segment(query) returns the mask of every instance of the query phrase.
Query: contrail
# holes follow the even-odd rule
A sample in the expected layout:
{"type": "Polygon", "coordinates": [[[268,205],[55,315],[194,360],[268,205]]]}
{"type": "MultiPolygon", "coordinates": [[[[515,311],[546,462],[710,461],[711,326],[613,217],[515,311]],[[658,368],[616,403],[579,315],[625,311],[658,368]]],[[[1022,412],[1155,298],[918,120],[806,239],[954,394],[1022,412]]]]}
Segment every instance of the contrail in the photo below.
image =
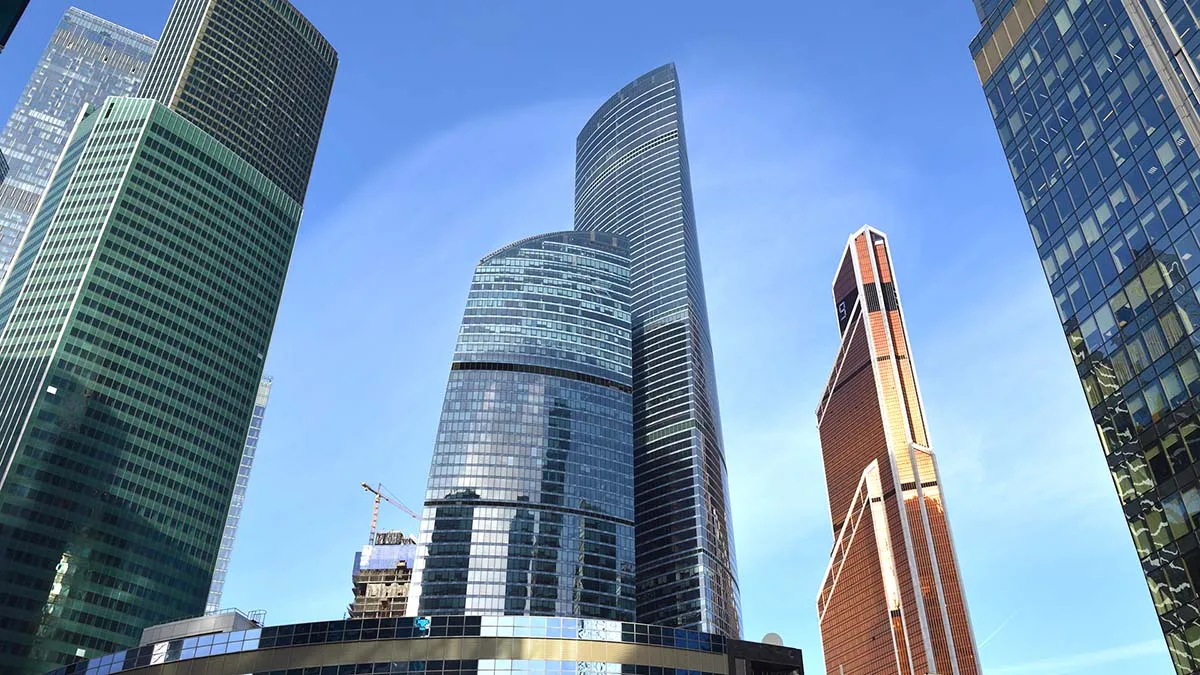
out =
{"type": "Polygon", "coordinates": [[[1019,610],[1014,612],[1007,618],[994,630],[979,644],[979,648],[981,649],[993,639],[1017,614],[1019,610]]]}

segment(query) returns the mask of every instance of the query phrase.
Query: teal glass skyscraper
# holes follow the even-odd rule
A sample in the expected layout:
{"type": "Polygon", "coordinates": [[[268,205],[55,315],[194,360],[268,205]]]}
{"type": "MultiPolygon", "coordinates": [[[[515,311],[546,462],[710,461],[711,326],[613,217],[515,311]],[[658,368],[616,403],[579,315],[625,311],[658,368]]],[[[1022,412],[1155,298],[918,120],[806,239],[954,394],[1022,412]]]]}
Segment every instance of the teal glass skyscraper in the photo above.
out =
{"type": "Polygon", "coordinates": [[[147,72],[177,73],[162,98],[112,98],[86,112],[73,131],[0,297],[0,426],[0,672],[32,675],[75,660],[137,644],[142,627],[203,613],[217,559],[300,215],[315,142],[303,134],[310,122],[321,126],[337,61],[331,46],[285,0],[179,0],[163,35],[180,36],[183,8],[204,13],[185,51],[157,51],[147,72]],[[227,88],[211,86],[211,78],[250,71],[271,81],[227,88]],[[239,106],[257,111],[254,120],[206,113],[239,106]],[[261,55],[281,48],[293,55],[264,66],[261,55]],[[275,124],[275,134],[252,134],[248,124],[275,124]],[[306,148],[298,153],[285,146],[293,140],[306,148]],[[312,98],[299,107],[296,96],[312,98]]]}
{"type": "Polygon", "coordinates": [[[449,377],[428,483],[409,604],[410,614],[533,615],[604,618],[626,621],[635,620],[633,454],[628,248],[623,237],[602,233],[562,232],[520,240],[485,257],[476,268],[449,377]]]}
{"type": "Polygon", "coordinates": [[[156,46],[155,40],[73,7],[63,16],[0,135],[0,149],[10,162],[10,174],[0,187],[0,279],[2,283],[17,248],[24,235],[81,109],[85,104],[98,105],[110,96],[130,95],[138,90],[156,46]]]}
{"type": "Polygon", "coordinates": [[[1200,131],[1198,111],[1200,41],[1195,0],[975,0],[983,25],[971,51],[1064,331],[1177,673],[1200,673],[1200,357],[1200,298],[1200,240],[1200,131]]]}
{"type": "Polygon", "coordinates": [[[577,140],[575,229],[618,234],[629,239],[633,346],[634,485],[637,519],[637,621],[740,637],[740,604],[726,469],[678,83],[674,65],[665,65],[628,84],[601,106],[582,129],[577,140]]]}

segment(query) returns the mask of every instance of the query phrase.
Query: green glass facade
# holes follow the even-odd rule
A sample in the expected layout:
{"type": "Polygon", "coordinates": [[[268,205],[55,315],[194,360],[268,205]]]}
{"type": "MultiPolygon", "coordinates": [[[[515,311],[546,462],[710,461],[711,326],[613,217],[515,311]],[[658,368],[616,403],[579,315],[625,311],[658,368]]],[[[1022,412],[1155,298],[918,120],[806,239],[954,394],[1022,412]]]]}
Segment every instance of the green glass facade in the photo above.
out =
{"type": "Polygon", "coordinates": [[[0,336],[0,580],[0,673],[39,673],[75,660],[135,645],[143,627],[203,612],[301,210],[299,203],[250,164],[180,115],[148,99],[112,98],[80,123],[0,300],[12,312],[0,336]]]}

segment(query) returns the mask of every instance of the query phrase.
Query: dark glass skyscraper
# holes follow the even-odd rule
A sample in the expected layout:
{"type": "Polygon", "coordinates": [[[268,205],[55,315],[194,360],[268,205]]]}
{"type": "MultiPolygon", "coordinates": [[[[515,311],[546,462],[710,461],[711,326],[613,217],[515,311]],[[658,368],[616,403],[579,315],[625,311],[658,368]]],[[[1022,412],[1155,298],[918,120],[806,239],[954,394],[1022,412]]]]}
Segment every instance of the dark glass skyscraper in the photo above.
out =
{"type": "MultiPolygon", "coordinates": [[[[282,185],[255,162],[267,146],[271,156],[291,156],[287,139],[266,135],[246,144],[216,117],[182,115],[153,99],[113,97],[78,122],[0,296],[0,315],[7,316],[0,339],[0,672],[24,675],[136,643],[145,626],[203,613],[205,607],[302,208],[294,184],[282,185]]],[[[254,9],[238,22],[239,47],[210,56],[202,38],[187,56],[192,69],[208,63],[232,79],[255,69],[264,44],[302,46],[323,64],[333,58],[328,43],[308,32],[283,0],[247,0],[254,9]]],[[[242,105],[268,120],[294,112],[295,92],[310,92],[312,110],[324,111],[329,88],[312,88],[304,57],[280,61],[271,84],[243,89],[192,85],[185,70],[175,91],[189,92],[216,110],[242,105]]],[[[216,9],[234,0],[212,0],[202,31],[219,32],[227,27],[216,9]]]]}
{"type": "Polygon", "coordinates": [[[29,0],[0,0],[0,51],[2,51],[29,3],[29,0]]]}
{"type": "Polygon", "coordinates": [[[183,116],[235,151],[297,201],[303,203],[337,66],[337,53],[306,18],[285,0],[176,0],[139,96],[155,99],[183,116]],[[270,98],[272,105],[264,107],[251,104],[262,97],[270,98]]]}
{"type": "Polygon", "coordinates": [[[446,392],[428,484],[409,607],[416,614],[493,614],[589,617],[634,621],[634,520],[629,291],[629,258],[623,237],[599,233],[567,232],[531,237],[494,252],[479,262],[471,287],[446,392]]]}
{"type": "Polygon", "coordinates": [[[0,187],[0,284],[4,277],[49,181],[80,111],[85,104],[98,105],[109,96],[129,95],[137,91],[156,46],[155,40],[75,8],[69,8],[63,16],[0,135],[0,149],[9,160],[11,174],[0,187]]]}
{"type": "Polygon", "coordinates": [[[740,604],[722,436],[683,125],[679,84],[673,64],[648,72],[616,93],[596,111],[577,137],[575,229],[618,234],[628,238],[631,262],[633,361],[634,479],[637,520],[637,617],[641,622],[682,627],[736,637],[740,635],[740,604]]]}
{"type": "Polygon", "coordinates": [[[1200,673],[1200,362],[1196,349],[1200,344],[1200,270],[1200,174],[1197,58],[1200,54],[1195,0],[1007,0],[976,4],[985,18],[971,50],[1065,333],[1177,672],[1200,673]]]}

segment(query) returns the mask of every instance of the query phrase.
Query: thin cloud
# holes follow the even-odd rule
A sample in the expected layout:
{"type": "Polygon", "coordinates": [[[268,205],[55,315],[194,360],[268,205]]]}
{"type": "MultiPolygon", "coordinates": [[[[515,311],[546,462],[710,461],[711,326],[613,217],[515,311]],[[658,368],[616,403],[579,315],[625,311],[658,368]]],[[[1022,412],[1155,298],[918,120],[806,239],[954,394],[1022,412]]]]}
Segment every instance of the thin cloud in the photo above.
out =
{"type": "MultiPolygon", "coordinates": [[[[269,608],[275,623],[338,617],[349,599],[347,570],[367,531],[369,506],[357,484],[382,480],[411,507],[419,508],[456,332],[473,266],[488,251],[526,235],[571,228],[573,139],[577,120],[586,118],[588,103],[552,101],[464,121],[419,144],[399,150],[325,218],[303,223],[266,368],[276,378],[225,596],[232,606],[269,608]],[[273,559],[287,549],[304,561],[306,594],[291,593],[298,580],[288,575],[267,575],[248,561],[273,559]],[[323,499],[303,499],[296,495],[324,495],[323,499]]],[[[380,514],[385,523],[410,530],[415,524],[394,512],[380,514]]]]}

